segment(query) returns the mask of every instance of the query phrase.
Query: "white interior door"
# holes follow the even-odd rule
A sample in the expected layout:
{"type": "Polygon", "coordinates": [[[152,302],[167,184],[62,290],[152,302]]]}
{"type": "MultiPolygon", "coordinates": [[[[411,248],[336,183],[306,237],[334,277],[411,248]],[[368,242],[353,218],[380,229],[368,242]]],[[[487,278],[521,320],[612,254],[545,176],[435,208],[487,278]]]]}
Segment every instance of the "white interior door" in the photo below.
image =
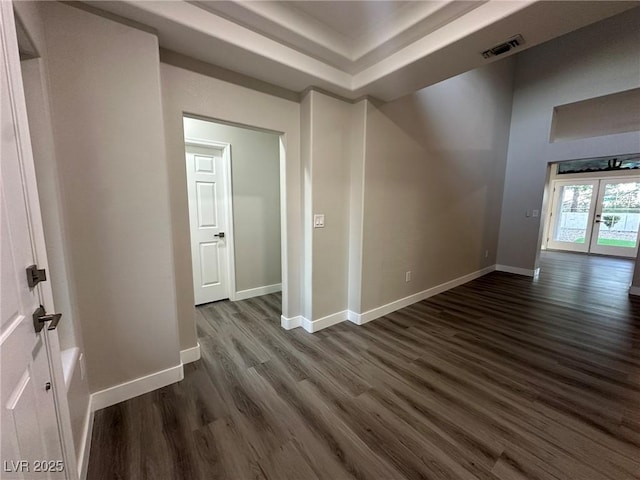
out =
{"type": "Polygon", "coordinates": [[[195,303],[197,305],[229,298],[229,283],[228,272],[229,264],[228,253],[227,206],[226,163],[227,147],[207,147],[186,144],[186,158],[192,261],[195,303]]]}
{"type": "Polygon", "coordinates": [[[549,237],[547,241],[547,248],[587,253],[588,251],[592,232],[598,186],[598,181],[556,181],[553,185],[553,199],[550,220],[549,237]]]}
{"type": "Polygon", "coordinates": [[[76,466],[64,465],[60,432],[53,393],[54,383],[50,368],[47,350],[48,336],[46,327],[39,333],[35,333],[32,316],[41,303],[38,288],[30,288],[27,282],[26,268],[35,263],[34,244],[43,241],[42,237],[35,240],[32,225],[40,220],[28,206],[28,192],[35,192],[36,186],[28,135],[28,127],[22,87],[12,6],[10,2],[0,2],[0,49],[2,53],[0,72],[1,150],[0,215],[0,402],[2,431],[0,450],[2,478],[67,478],[67,469],[76,466]]]}
{"type": "Polygon", "coordinates": [[[638,235],[640,220],[640,177],[621,179],[602,179],[600,183],[590,249],[591,253],[629,257],[636,257],[638,250],[638,235]]]}

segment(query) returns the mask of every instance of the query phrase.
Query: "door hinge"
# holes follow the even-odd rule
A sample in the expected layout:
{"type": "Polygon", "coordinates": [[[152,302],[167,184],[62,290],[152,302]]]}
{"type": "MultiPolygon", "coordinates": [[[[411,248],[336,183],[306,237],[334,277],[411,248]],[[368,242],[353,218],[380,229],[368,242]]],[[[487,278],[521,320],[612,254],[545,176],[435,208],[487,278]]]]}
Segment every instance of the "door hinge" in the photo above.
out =
{"type": "Polygon", "coordinates": [[[46,322],[51,322],[48,327],[48,330],[52,330],[56,329],[61,318],[63,314],[47,314],[44,306],[40,305],[40,307],[35,310],[33,314],[33,321],[35,332],[38,333],[43,329],[46,322]]]}
{"type": "Polygon", "coordinates": [[[32,265],[26,268],[27,281],[29,288],[33,288],[40,282],[47,280],[46,271],[45,269],[38,269],[36,265],[32,265]]]}

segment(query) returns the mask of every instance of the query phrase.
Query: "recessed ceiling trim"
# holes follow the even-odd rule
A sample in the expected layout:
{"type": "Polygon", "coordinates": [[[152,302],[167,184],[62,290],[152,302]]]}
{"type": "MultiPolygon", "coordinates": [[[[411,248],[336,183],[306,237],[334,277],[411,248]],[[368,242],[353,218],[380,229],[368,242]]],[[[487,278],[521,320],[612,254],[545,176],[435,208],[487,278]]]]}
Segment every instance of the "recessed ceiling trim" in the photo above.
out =
{"type": "MultiPolygon", "coordinates": [[[[158,31],[158,35],[162,46],[185,54],[184,49],[171,48],[173,41],[184,44],[188,36],[215,39],[229,45],[230,51],[240,49],[317,77],[323,81],[341,88],[349,88],[351,76],[345,72],[258,33],[212,13],[207,12],[193,4],[182,1],[143,2],[91,2],[91,4],[127,16],[133,16],[135,21],[151,20],[158,31]]],[[[233,62],[233,58],[228,59],[233,62]]]]}
{"type": "MultiPolygon", "coordinates": [[[[391,100],[454,76],[498,60],[495,57],[487,60],[482,57],[481,52],[519,32],[526,40],[526,44],[514,52],[519,52],[622,12],[629,11],[625,17],[628,24],[633,25],[640,21],[640,13],[639,2],[609,1],[605,2],[597,1],[553,1],[551,2],[531,2],[524,8],[515,11],[498,21],[467,35],[460,35],[457,40],[450,40],[441,48],[435,49],[427,54],[414,56],[415,60],[411,63],[399,62],[405,65],[394,70],[395,65],[382,71],[370,72],[370,79],[354,78],[361,83],[353,83],[353,96],[368,94],[384,100],[391,100]]],[[[499,58],[508,57],[515,54],[512,50],[499,58]]]]}
{"type": "MultiPolygon", "coordinates": [[[[483,4],[488,0],[461,0],[396,2],[402,6],[389,12],[389,16],[368,26],[364,33],[353,38],[349,38],[321,21],[318,21],[301,8],[305,5],[323,4],[330,10],[331,2],[221,1],[200,0],[191,2],[210,13],[220,16],[331,65],[352,74],[359,72],[416,40],[428,34],[483,4]]],[[[349,5],[359,5],[365,12],[367,8],[373,9],[390,2],[360,1],[349,5]]]]}
{"type": "Polygon", "coordinates": [[[191,2],[209,13],[221,16],[246,28],[258,32],[267,37],[315,58],[339,69],[346,69],[351,61],[349,51],[346,47],[350,41],[340,35],[331,31],[319,22],[315,21],[303,13],[283,6],[275,2],[196,1],[191,2]]]}
{"type": "Polygon", "coordinates": [[[418,60],[464,38],[520,11],[535,3],[535,0],[514,2],[488,2],[423,37],[397,52],[389,56],[372,66],[353,76],[352,89],[357,90],[418,60]]]}
{"type": "MultiPolygon", "coordinates": [[[[443,2],[438,9],[433,9],[421,19],[413,22],[411,26],[404,28],[386,42],[375,44],[375,48],[369,48],[367,52],[360,55],[356,55],[349,73],[357,74],[399,51],[416,41],[436,31],[482,5],[485,1],[459,1],[455,0],[447,3],[443,2]]],[[[373,43],[368,47],[373,47],[373,43]]]]}
{"type": "Polygon", "coordinates": [[[351,60],[357,62],[367,55],[389,44],[396,45],[400,43],[407,44],[406,38],[413,40],[425,35],[466,13],[480,6],[488,0],[473,0],[469,1],[455,0],[428,2],[415,1],[410,3],[397,12],[394,20],[389,22],[377,32],[371,32],[360,38],[353,49],[351,60]]]}
{"type": "Polygon", "coordinates": [[[323,24],[305,14],[278,2],[195,1],[194,4],[206,11],[223,17],[251,30],[256,31],[275,41],[282,42],[302,52],[328,62],[339,68],[343,68],[350,60],[349,48],[349,40],[338,33],[329,29],[323,24]]]}
{"type": "MultiPolygon", "coordinates": [[[[522,34],[527,41],[522,50],[637,6],[640,2],[618,1],[538,1],[526,0],[477,2],[472,4],[445,1],[440,8],[431,8],[431,21],[444,22],[429,33],[409,42],[419,22],[394,38],[395,44],[388,42],[369,58],[365,55],[363,64],[358,64],[333,50],[294,33],[295,28],[285,30],[291,34],[287,42],[275,39],[192,3],[178,0],[151,2],[129,0],[116,2],[108,1],[90,2],[94,6],[152,27],[158,32],[160,46],[205,62],[298,92],[311,87],[318,87],[351,99],[369,95],[387,101],[487,63],[481,56],[481,52],[516,34],[522,34]],[[463,13],[450,8],[470,8],[463,13]],[[318,49],[309,54],[309,45],[318,49]]],[[[275,12],[284,5],[265,7],[272,15],[269,25],[281,25],[292,9],[276,22],[275,12]]],[[[225,2],[227,13],[232,11],[249,12],[243,3],[225,2]]],[[[397,7],[394,14],[397,21],[417,6],[397,7]]],[[[329,9],[337,2],[326,2],[329,9]]],[[[337,12],[345,6],[335,6],[337,12]]],[[[323,13],[324,20],[331,18],[323,13]]],[[[355,49],[356,41],[349,46],[355,49]]],[[[350,5],[348,11],[355,12],[350,5]]]]}

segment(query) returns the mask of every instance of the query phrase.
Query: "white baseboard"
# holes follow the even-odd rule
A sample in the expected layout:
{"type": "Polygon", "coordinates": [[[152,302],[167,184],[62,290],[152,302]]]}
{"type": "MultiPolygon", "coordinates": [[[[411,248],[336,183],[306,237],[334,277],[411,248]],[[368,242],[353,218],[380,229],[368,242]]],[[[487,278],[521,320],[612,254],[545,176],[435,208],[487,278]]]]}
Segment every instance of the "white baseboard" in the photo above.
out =
{"type": "Polygon", "coordinates": [[[631,285],[629,288],[629,294],[632,295],[636,296],[640,296],[640,287],[631,285]]]}
{"type": "Polygon", "coordinates": [[[194,347],[193,347],[180,351],[180,360],[183,365],[189,363],[197,361],[201,358],[201,352],[200,345],[199,343],[194,347]]]}
{"type": "Polygon", "coordinates": [[[509,273],[526,276],[531,277],[537,277],[539,273],[540,269],[538,268],[534,270],[530,269],[526,269],[522,268],[505,265],[500,265],[495,265],[495,270],[497,271],[509,273]]]}
{"type": "Polygon", "coordinates": [[[313,333],[328,327],[347,320],[349,311],[345,310],[314,320],[310,320],[302,316],[291,317],[289,318],[281,316],[281,327],[287,330],[290,330],[294,328],[301,327],[309,333],[313,333]]]}
{"type": "Polygon", "coordinates": [[[239,291],[235,293],[234,301],[237,301],[259,296],[265,295],[282,291],[282,283],[276,284],[250,289],[239,291]]]}
{"type": "Polygon", "coordinates": [[[288,318],[283,316],[281,316],[281,327],[285,329],[286,330],[290,330],[294,328],[300,327],[302,324],[303,317],[301,316],[297,316],[288,318]]]}
{"type": "Polygon", "coordinates": [[[358,313],[351,311],[348,312],[348,320],[356,324],[361,325],[428,298],[469,282],[485,275],[495,270],[495,266],[493,265],[471,273],[428,289],[389,303],[362,313],[358,313]]]}
{"type": "Polygon", "coordinates": [[[363,321],[364,314],[359,313],[349,310],[348,312],[348,316],[347,320],[358,325],[362,325],[364,323],[368,323],[366,322],[371,320],[363,321]]]}
{"type": "Polygon", "coordinates": [[[315,320],[309,320],[304,317],[301,326],[308,332],[313,333],[341,322],[345,321],[348,317],[348,311],[344,310],[315,320]]]}
{"type": "Polygon", "coordinates": [[[442,284],[395,301],[368,311],[363,313],[358,313],[348,310],[335,313],[313,321],[301,316],[288,318],[281,316],[281,326],[288,330],[299,327],[303,328],[308,332],[313,333],[346,320],[348,320],[356,324],[360,325],[381,317],[400,309],[471,281],[487,274],[495,270],[497,266],[493,265],[442,284]]]}
{"type": "Polygon", "coordinates": [[[92,405],[92,398],[90,395],[89,399],[87,412],[85,422],[83,429],[83,437],[81,446],[78,457],[78,471],[80,480],[86,480],[87,476],[89,457],[91,445],[94,419],[94,411],[92,405]]]}
{"type": "Polygon", "coordinates": [[[92,410],[96,411],[152,391],[182,380],[184,376],[182,364],[111,387],[91,394],[91,402],[92,410]]]}

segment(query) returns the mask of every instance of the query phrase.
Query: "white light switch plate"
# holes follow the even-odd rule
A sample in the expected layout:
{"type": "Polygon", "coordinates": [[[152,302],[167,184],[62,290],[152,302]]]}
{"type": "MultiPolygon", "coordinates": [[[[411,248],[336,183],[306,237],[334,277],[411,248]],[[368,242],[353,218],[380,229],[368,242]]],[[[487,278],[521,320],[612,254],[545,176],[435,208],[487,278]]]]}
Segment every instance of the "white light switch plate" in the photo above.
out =
{"type": "Polygon", "coordinates": [[[324,214],[315,214],[314,217],[314,228],[324,228],[325,224],[325,218],[324,214]]]}

